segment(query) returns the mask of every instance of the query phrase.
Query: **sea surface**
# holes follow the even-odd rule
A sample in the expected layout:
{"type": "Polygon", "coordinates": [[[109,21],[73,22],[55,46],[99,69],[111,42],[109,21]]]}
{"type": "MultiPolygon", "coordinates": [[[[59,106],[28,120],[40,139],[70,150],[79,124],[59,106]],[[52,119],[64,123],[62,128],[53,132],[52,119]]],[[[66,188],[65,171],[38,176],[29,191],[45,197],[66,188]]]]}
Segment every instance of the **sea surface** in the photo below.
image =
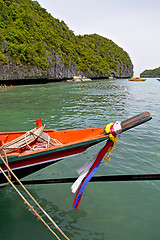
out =
{"type": "MultiPolygon", "coordinates": [[[[28,130],[34,128],[36,119],[40,117],[46,125],[46,129],[60,129],[86,128],[104,126],[111,122],[124,120],[135,115],[145,111],[149,111],[154,119],[131,130],[124,132],[110,155],[111,159],[108,163],[104,159],[97,172],[96,175],[141,174],[160,173],[160,83],[155,79],[148,79],[144,82],[131,82],[126,79],[107,80],[96,80],[89,82],[67,82],[51,83],[44,85],[32,85],[7,87],[6,89],[0,90],[0,131],[9,131],[28,130]]],[[[74,212],[72,205],[74,197],[70,190],[71,184],[30,185],[26,187],[45,210],[65,233],[72,240],[160,240],[160,181],[139,181],[137,182],[115,182],[89,183],[85,190],[78,210],[74,212]]],[[[49,231],[31,212],[11,186],[8,186],[0,189],[0,240],[41,240],[56,239],[49,231]]],[[[71,157],[57,163],[29,176],[23,179],[38,179],[72,177],[77,177],[76,169],[93,158],[99,149],[103,147],[104,143],[100,143],[78,156],[71,157]]],[[[61,239],[65,239],[59,233],[55,230],[61,239]]],[[[44,217],[47,223],[52,227],[48,220],[44,217]]]]}

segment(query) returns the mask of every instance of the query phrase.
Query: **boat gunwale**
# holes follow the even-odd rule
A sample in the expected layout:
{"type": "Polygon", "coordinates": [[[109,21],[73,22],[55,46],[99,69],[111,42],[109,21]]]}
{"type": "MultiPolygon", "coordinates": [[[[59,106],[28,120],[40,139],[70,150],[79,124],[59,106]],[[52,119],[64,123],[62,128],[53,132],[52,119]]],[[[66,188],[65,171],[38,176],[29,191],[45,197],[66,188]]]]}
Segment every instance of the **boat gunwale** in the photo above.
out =
{"type": "MultiPolygon", "coordinates": [[[[99,137],[94,139],[86,140],[82,142],[75,142],[74,145],[72,141],[72,144],[66,144],[60,145],[53,147],[44,149],[36,150],[25,155],[19,156],[17,156],[13,154],[9,156],[9,155],[7,156],[8,160],[9,163],[14,162],[31,158],[34,158],[40,156],[50,155],[57,152],[64,151],[69,149],[83,146],[88,145],[93,145],[101,142],[108,139],[108,135],[104,135],[106,136],[99,137]]],[[[0,165],[3,164],[1,159],[0,161],[0,165]]]]}

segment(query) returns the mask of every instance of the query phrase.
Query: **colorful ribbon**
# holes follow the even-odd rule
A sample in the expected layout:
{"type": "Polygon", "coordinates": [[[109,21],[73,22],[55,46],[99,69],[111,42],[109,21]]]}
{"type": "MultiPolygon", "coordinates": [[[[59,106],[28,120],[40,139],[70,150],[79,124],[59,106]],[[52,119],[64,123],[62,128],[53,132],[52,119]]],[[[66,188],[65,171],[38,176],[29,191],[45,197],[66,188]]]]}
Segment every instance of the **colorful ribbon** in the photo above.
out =
{"type": "Polygon", "coordinates": [[[101,150],[95,160],[93,164],[85,178],[83,180],[76,195],[74,200],[73,205],[74,210],[77,210],[78,207],[85,187],[92,177],[96,172],[103,158],[107,152],[113,145],[114,143],[110,140],[108,140],[106,144],[101,150]]]}
{"type": "Polygon", "coordinates": [[[109,139],[106,143],[104,147],[100,150],[95,158],[90,162],[81,167],[78,171],[78,172],[80,175],[78,179],[76,181],[72,186],[71,188],[73,193],[75,193],[77,189],[78,189],[77,193],[74,199],[73,206],[74,210],[77,210],[82,196],[84,190],[86,186],[96,172],[103,158],[107,152],[111,152],[111,150],[113,150],[115,142],[119,141],[118,140],[117,136],[116,138],[116,134],[114,131],[114,123],[110,123],[112,124],[108,124],[106,128],[106,133],[109,134],[109,139]],[[80,187],[78,186],[80,185],[80,187]],[[79,190],[78,188],[79,187],[79,190]]]}

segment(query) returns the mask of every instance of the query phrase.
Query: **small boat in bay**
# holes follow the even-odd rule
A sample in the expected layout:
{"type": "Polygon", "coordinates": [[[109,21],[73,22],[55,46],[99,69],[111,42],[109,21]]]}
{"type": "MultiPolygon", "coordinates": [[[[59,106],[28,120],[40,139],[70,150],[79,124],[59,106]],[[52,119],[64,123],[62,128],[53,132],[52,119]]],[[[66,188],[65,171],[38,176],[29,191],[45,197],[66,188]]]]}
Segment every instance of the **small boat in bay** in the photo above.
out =
{"type": "Polygon", "coordinates": [[[160,81],[160,78],[157,78],[158,81],[160,81]]]}
{"type": "MultiPolygon", "coordinates": [[[[92,146],[101,142],[109,139],[109,134],[111,133],[106,132],[106,127],[101,127],[81,129],[63,130],[58,131],[54,129],[49,130],[45,130],[45,124],[43,127],[41,119],[37,119],[35,128],[29,131],[4,132],[0,132],[0,184],[6,184],[8,181],[2,173],[2,169],[7,174],[8,170],[6,165],[7,163],[11,170],[15,173],[18,178],[22,178],[63,159],[72,156],[82,153],[92,146]],[[3,163],[5,159],[6,164],[3,163]]],[[[121,133],[125,131],[149,120],[152,118],[149,112],[144,112],[124,121],[120,122],[121,129],[121,133]]],[[[117,134],[119,130],[113,129],[113,134],[117,134]]]]}
{"type": "Polygon", "coordinates": [[[128,80],[130,81],[144,81],[148,79],[145,78],[140,78],[136,77],[138,78],[132,77],[132,78],[128,80]]]}

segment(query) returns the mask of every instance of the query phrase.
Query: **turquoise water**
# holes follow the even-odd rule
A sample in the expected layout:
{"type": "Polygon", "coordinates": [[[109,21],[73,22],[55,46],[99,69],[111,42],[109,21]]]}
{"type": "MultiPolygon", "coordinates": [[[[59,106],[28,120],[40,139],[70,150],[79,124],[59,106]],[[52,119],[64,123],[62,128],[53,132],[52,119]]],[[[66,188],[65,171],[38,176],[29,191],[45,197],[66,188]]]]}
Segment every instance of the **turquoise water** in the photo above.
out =
{"type": "MultiPolygon", "coordinates": [[[[151,121],[126,132],[125,132],[116,145],[112,153],[110,162],[103,161],[96,175],[160,173],[160,95],[160,83],[155,79],[148,79],[144,82],[130,82],[126,79],[118,80],[95,80],[91,82],[79,83],[69,83],[65,82],[45,84],[43,89],[41,85],[25,86],[14,86],[6,90],[0,91],[0,131],[27,130],[32,129],[35,125],[36,118],[41,117],[47,128],[63,129],[82,128],[103,126],[110,122],[123,120],[144,111],[150,111],[153,118],[151,121]]],[[[159,225],[160,221],[160,181],[143,181],[139,182],[123,182],[89,183],[84,193],[78,211],[72,210],[72,204],[74,197],[70,190],[71,184],[61,184],[28,186],[29,190],[38,201],[70,239],[77,240],[81,239],[92,240],[148,240],[152,239],[156,240],[160,239],[159,225]]],[[[27,207],[11,187],[7,187],[0,189],[0,240],[34,240],[55,239],[51,234],[33,214],[29,211],[27,207]]],[[[89,149],[81,155],[69,158],[31,175],[24,179],[41,179],[50,178],[73,177],[77,176],[76,169],[93,158],[96,153],[105,143],[101,143],[89,149]]]]}

